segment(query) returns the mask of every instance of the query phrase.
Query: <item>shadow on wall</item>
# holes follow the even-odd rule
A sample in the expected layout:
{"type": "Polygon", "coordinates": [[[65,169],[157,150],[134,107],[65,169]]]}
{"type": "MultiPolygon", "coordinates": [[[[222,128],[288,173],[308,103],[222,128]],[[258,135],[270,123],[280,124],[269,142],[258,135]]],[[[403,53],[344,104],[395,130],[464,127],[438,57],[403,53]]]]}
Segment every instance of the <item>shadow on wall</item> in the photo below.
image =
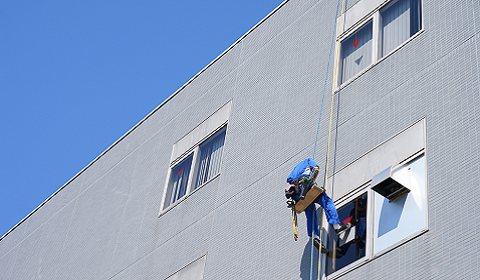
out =
{"type": "Polygon", "coordinates": [[[311,260],[312,246],[311,238],[309,238],[309,240],[306,244],[303,253],[300,265],[300,279],[317,279],[318,271],[318,250],[315,248],[313,248],[313,260],[311,260]],[[312,264],[312,278],[310,278],[310,270],[312,264]]]}
{"type": "Polygon", "coordinates": [[[407,200],[407,195],[404,195],[403,197],[391,203],[390,204],[386,198],[383,202],[382,210],[380,214],[380,220],[379,224],[378,237],[380,237],[389,232],[397,228],[399,224],[402,213],[405,206],[406,198],[407,200]]]}
{"type": "MultiPolygon", "coordinates": [[[[319,271],[324,271],[325,267],[324,265],[325,259],[321,259],[322,263],[320,265],[322,265],[321,269],[319,269],[319,252],[314,246],[313,249],[313,261],[312,258],[312,238],[308,238],[308,236],[304,236],[309,239],[308,240],[305,245],[305,246],[300,264],[300,279],[309,279],[317,279],[319,271]],[[310,270],[312,270],[312,277],[310,278],[310,270]]],[[[320,207],[316,207],[316,217],[323,217],[323,209],[320,207]]],[[[326,238],[327,232],[324,227],[321,230],[322,238],[326,238]]],[[[304,214],[301,215],[305,216],[304,214]]]]}

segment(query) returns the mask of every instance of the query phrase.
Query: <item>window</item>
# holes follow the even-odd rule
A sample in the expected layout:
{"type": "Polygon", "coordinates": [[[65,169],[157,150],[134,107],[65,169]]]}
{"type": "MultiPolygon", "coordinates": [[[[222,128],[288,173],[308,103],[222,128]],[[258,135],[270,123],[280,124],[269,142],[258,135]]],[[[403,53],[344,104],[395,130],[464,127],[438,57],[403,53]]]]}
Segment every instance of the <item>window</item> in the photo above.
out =
{"type": "Polygon", "coordinates": [[[344,224],[351,223],[352,225],[351,229],[344,234],[337,236],[334,231],[330,231],[328,240],[327,267],[327,275],[339,270],[356,261],[366,256],[367,228],[367,193],[365,193],[338,209],[338,213],[340,218],[344,224]]]}
{"type": "Polygon", "coordinates": [[[381,30],[383,36],[381,42],[381,57],[389,53],[419,31],[421,28],[421,12],[420,0],[400,0],[385,8],[380,11],[382,26],[381,30]]]}
{"type": "Polygon", "coordinates": [[[164,201],[163,208],[164,210],[174,204],[188,194],[211,180],[220,173],[224,145],[226,133],[226,127],[224,127],[206,140],[193,148],[193,152],[171,168],[164,201]],[[192,165],[194,167],[194,171],[191,175],[192,165]],[[193,179],[195,177],[194,184],[190,183],[193,179]]]}
{"type": "Polygon", "coordinates": [[[382,252],[401,242],[426,230],[427,226],[427,200],[426,177],[426,162],[425,157],[423,155],[395,169],[394,178],[407,187],[412,191],[396,200],[391,202],[386,198],[375,192],[374,197],[375,210],[374,215],[374,236],[373,253],[377,254],[382,252]]]}
{"type": "Polygon", "coordinates": [[[197,166],[196,171],[195,189],[208,181],[215,176],[220,173],[221,162],[226,130],[226,127],[221,130],[212,137],[199,146],[199,158],[197,166]]]}
{"type": "MultiPolygon", "coordinates": [[[[375,180],[370,181],[342,198],[336,202],[340,220],[345,224],[350,222],[353,226],[339,236],[329,227],[327,242],[326,267],[326,273],[332,280],[364,263],[397,247],[425,232],[428,228],[428,214],[426,176],[426,162],[425,155],[421,151],[412,155],[399,164],[391,166],[391,176],[395,181],[411,190],[392,201],[374,190],[375,180]]],[[[380,171],[374,178],[384,173],[380,171]]]]}
{"type": "Polygon", "coordinates": [[[186,194],[189,176],[190,174],[190,169],[193,157],[193,154],[192,154],[182,161],[172,169],[170,176],[165,202],[164,208],[166,208],[181,198],[186,194]]]}
{"type": "Polygon", "coordinates": [[[345,23],[343,30],[354,29],[341,35],[340,48],[340,67],[339,78],[340,84],[344,83],[350,80],[360,73],[369,66],[377,62],[380,58],[384,57],[396,49],[421,30],[422,26],[421,0],[395,0],[384,6],[377,6],[381,1],[374,1],[360,0],[350,9],[344,13],[345,23]],[[359,28],[353,29],[356,25],[362,25],[359,28]]]}
{"type": "Polygon", "coordinates": [[[200,258],[187,265],[175,273],[171,275],[167,278],[164,280],[203,280],[204,278],[204,274],[206,262],[207,255],[205,255],[200,258]]]}
{"type": "Polygon", "coordinates": [[[370,22],[365,26],[356,31],[346,39],[342,43],[341,47],[342,53],[342,81],[346,81],[353,77],[372,63],[372,22],[370,22]]]}
{"type": "Polygon", "coordinates": [[[220,108],[185,135],[173,144],[170,165],[167,174],[159,216],[163,215],[171,208],[197,189],[211,181],[220,174],[227,128],[232,106],[232,99],[220,108]]]}

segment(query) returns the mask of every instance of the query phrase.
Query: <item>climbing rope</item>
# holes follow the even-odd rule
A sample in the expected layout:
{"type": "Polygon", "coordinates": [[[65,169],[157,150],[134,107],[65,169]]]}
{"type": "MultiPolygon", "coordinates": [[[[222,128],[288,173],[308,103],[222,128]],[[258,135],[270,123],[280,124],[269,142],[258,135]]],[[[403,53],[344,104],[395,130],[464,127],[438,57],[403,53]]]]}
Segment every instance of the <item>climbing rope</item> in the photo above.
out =
{"type": "MultiPolygon", "coordinates": [[[[342,5],[340,17],[340,33],[342,29],[343,16],[345,0],[338,0],[336,10],[334,24],[331,41],[325,77],[320,108],[315,139],[312,159],[315,159],[315,155],[318,136],[322,112],[324,99],[328,77],[330,61],[332,51],[336,33],[336,26],[338,10],[340,5],[340,1],[342,1],[342,5]]],[[[333,74],[333,85],[331,99],[330,117],[328,133],[327,149],[326,153],[324,175],[323,182],[324,180],[324,189],[326,193],[326,190],[328,179],[327,175],[328,171],[331,137],[332,123],[333,116],[334,100],[336,83],[338,59],[339,58],[340,42],[337,42],[334,73],[333,74]]],[[[321,259],[322,232],[320,232],[319,240],[318,261],[317,279],[320,279],[321,259]]],[[[314,242],[313,231],[312,234],[310,276],[310,280],[312,280],[313,274],[313,261],[314,257],[313,252],[314,242]]],[[[322,207],[321,213],[320,226],[320,230],[323,229],[323,215],[324,211],[322,207]]],[[[314,223],[313,224],[314,219],[312,219],[312,231],[314,223]]]]}

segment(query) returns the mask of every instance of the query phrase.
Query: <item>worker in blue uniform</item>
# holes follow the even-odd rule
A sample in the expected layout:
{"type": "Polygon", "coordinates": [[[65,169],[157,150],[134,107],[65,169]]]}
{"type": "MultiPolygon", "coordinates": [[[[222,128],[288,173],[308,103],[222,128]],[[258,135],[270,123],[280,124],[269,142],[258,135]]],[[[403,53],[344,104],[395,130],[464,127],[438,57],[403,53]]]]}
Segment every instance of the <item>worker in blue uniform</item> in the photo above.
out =
{"type": "MultiPolygon", "coordinates": [[[[338,235],[349,229],[349,225],[344,225],[339,219],[335,205],[329,196],[324,191],[312,204],[307,207],[305,211],[307,222],[307,234],[311,237],[313,232],[316,236],[320,236],[319,228],[317,218],[316,209],[314,203],[318,203],[325,211],[328,223],[333,227],[337,235],[338,235]]],[[[305,197],[306,194],[311,187],[316,182],[310,182],[308,179],[313,171],[317,172],[319,167],[317,163],[312,158],[308,158],[297,164],[288,177],[287,181],[290,185],[286,190],[286,194],[287,198],[291,198],[297,202],[305,197]]],[[[317,237],[315,245],[318,249],[320,244],[317,237]]]]}

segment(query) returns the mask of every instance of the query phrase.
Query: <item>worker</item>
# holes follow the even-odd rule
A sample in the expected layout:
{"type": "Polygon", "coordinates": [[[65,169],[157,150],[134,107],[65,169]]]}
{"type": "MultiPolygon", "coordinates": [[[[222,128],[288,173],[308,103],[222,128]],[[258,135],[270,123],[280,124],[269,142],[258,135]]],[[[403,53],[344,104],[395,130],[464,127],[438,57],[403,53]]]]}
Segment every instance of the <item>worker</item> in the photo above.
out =
{"type": "MultiPolygon", "coordinates": [[[[313,232],[316,236],[314,239],[315,248],[319,249],[320,241],[318,237],[320,234],[317,220],[316,209],[314,203],[318,203],[325,211],[328,223],[333,227],[337,235],[339,235],[349,229],[351,225],[344,225],[339,219],[335,205],[329,196],[324,191],[314,202],[307,207],[305,211],[307,223],[307,233],[310,238],[313,232]]],[[[312,172],[318,173],[319,166],[312,158],[308,158],[297,164],[288,177],[287,182],[291,185],[285,189],[285,196],[292,199],[296,202],[305,198],[305,196],[309,189],[315,184],[314,180],[310,181],[309,179],[312,172]]],[[[322,246],[322,252],[325,252],[323,245],[322,246]]]]}

